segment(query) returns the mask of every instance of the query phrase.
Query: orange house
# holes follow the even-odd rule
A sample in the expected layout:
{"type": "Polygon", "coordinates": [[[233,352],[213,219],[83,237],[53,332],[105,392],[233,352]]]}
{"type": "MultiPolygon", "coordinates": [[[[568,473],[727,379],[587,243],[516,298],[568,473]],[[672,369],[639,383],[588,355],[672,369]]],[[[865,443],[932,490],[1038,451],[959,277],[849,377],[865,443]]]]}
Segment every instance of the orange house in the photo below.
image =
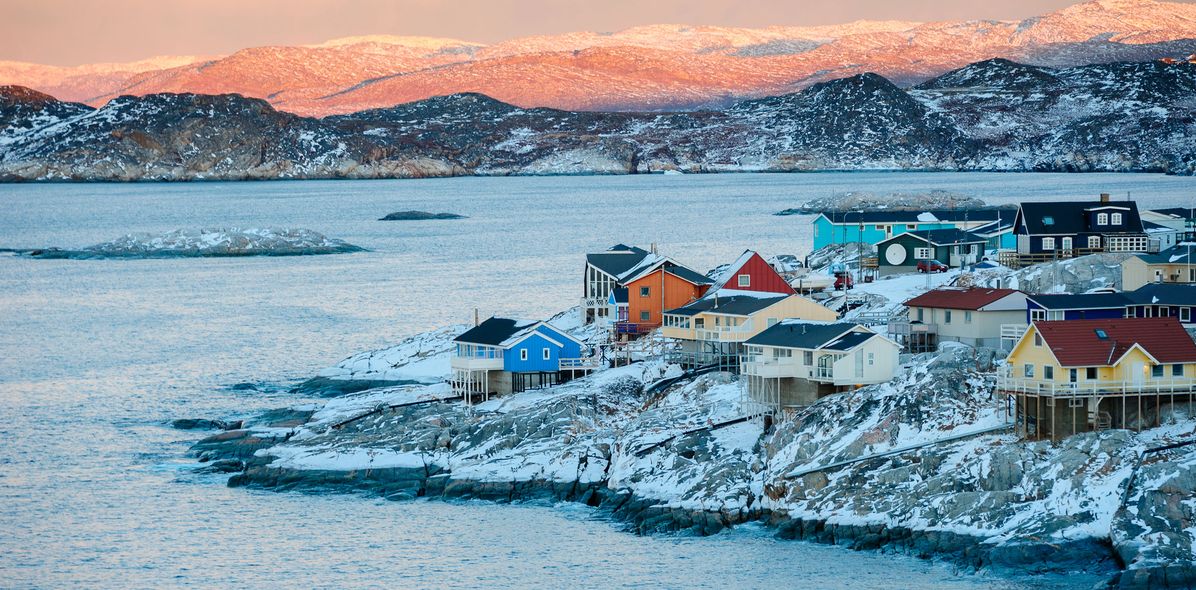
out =
{"type": "Polygon", "coordinates": [[[627,334],[642,334],[660,326],[664,312],[687,304],[703,296],[713,283],[711,279],[669,259],[657,256],[644,262],[621,276],[619,281],[627,287],[628,310],[627,321],[616,323],[616,332],[627,334]]]}

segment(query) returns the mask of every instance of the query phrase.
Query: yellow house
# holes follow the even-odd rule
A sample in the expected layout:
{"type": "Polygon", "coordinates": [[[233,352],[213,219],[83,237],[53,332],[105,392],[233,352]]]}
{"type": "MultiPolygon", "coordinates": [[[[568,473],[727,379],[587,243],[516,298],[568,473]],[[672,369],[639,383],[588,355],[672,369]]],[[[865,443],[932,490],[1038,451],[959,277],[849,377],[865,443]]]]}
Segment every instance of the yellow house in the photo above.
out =
{"type": "Polygon", "coordinates": [[[1196,248],[1185,245],[1179,245],[1157,254],[1140,254],[1129,257],[1121,263],[1122,271],[1122,289],[1130,292],[1150,283],[1175,283],[1196,285],[1196,248]]]}
{"type": "Polygon", "coordinates": [[[800,295],[721,289],[691,303],[665,312],[661,335],[676,340],[679,346],[674,360],[685,365],[704,365],[716,362],[725,363],[727,370],[737,371],[739,367],[739,356],[742,352],[742,343],[785,319],[800,319],[824,321],[834,321],[838,314],[816,302],[800,295]]]}
{"type": "Polygon", "coordinates": [[[1180,401],[1187,402],[1196,391],[1196,344],[1176,317],[1053,321],[1034,321],[1007,356],[1007,366],[998,379],[997,391],[1014,401],[1012,412],[1020,432],[1027,437],[1056,439],[1073,433],[1112,428],[1133,428],[1138,430],[1160,424],[1167,405],[1180,401]]]}

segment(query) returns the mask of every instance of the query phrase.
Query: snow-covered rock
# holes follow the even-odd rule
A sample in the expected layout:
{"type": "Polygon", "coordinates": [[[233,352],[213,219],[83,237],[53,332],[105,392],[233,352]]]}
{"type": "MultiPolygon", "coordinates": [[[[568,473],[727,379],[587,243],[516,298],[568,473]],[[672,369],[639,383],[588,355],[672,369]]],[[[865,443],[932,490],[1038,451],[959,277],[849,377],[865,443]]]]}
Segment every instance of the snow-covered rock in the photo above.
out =
{"type": "Polygon", "coordinates": [[[114,240],[76,250],[66,250],[54,248],[28,251],[28,255],[37,258],[102,259],[120,258],[127,259],[155,258],[199,257],[285,256],[347,253],[363,251],[360,247],[305,229],[267,229],[206,228],[195,230],[177,230],[161,234],[130,234],[114,240]]]}

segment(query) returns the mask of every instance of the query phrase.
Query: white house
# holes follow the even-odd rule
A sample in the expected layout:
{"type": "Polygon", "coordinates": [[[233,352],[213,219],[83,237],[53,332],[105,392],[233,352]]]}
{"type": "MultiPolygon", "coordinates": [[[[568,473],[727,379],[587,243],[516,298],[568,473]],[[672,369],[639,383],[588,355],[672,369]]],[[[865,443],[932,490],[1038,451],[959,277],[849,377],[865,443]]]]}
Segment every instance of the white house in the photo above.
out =
{"type": "Polygon", "coordinates": [[[1001,348],[1003,335],[1006,340],[1005,345],[1010,346],[1023,332],[1027,323],[1027,309],[1026,294],[1012,289],[944,287],[930,291],[906,301],[907,317],[890,322],[890,334],[911,348],[922,350],[916,336],[923,333],[925,348],[933,349],[940,341],[955,341],[974,346],[1001,348]]]}

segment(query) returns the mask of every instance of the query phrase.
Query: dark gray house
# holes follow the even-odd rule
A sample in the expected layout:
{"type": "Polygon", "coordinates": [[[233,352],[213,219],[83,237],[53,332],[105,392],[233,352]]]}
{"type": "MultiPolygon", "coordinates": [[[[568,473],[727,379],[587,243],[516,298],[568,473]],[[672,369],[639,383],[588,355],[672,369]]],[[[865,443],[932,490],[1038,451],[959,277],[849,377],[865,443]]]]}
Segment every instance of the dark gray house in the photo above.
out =
{"type": "Polygon", "coordinates": [[[1045,255],[1063,258],[1094,252],[1148,252],[1149,243],[1136,203],[1132,201],[1111,201],[1107,194],[1102,194],[1099,202],[1070,201],[1066,202],[1022,202],[1016,217],[1014,231],[1019,255],[1045,255]]]}
{"type": "Polygon", "coordinates": [[[952,268],[957,268],[978,262],[983,256],[986,243],[986,239],[967,232],[955,229],[933,230],[906,232],[881,241],[877,245],[879,274],[884,275],[916,272],[919,260],[935,260],[952,268]]]}

